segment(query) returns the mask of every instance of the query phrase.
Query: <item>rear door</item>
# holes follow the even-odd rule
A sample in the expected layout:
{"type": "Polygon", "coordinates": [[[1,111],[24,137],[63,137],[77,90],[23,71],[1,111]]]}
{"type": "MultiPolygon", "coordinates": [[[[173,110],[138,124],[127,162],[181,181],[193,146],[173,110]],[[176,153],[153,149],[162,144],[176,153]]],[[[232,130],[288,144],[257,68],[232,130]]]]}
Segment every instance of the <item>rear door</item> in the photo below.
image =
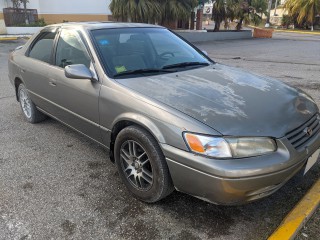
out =
{"type": "Polygon", "coordinates": [[[30,46],[30,47],[26,54],[20,61],[20,73],[25,84],[34,103],[39,107],[47,112],[52,113],[53,111],[52,98],[50,98],[52,89],[52,87],[48,77],[49,76],[49,72],[52,66],[53,59],[52,58],[53,48],[56,35],[56,29],[47,29],[42,31],[39,35],[30,46]]]}
{"type": "Polygon", "coordinates": [[[97,141],[101,142],[101,136],[99,122],[99,113],[98,109],[99,105],[99,93],[101,85],[99,81],[87,79],[70,79],[65,76],[64,68],[69,65],[78,64],[83,64],[89,68],[95,76],[95,70],[86,44],[84,38],[81,37],[81,33],[72,29],[62,29],[58,38],[55,55],[55,64],[49,74],[50,81],[55,83],[55,90],[52,95],[53,101],[58,107],[54,115],[65,123],[76,129],[97,141]]]}

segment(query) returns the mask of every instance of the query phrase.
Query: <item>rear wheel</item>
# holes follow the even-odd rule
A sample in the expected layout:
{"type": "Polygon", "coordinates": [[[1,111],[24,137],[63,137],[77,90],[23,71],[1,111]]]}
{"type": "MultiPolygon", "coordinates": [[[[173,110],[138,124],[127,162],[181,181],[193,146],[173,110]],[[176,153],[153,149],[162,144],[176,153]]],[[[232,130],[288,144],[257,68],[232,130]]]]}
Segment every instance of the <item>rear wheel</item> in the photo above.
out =
{"type": "Polygon", "coordinates": [[[118,135],[115,144],[115,158],[117,167],[120,175],[124,183],[130,192],[137,198],[146,202],[155,202],[160,200],[170,194],[174,189],[165,158],[158,143],[149,132],[137,126],[129,126],[121,131],[118,135]]]}
{"type": "Polygon", "coordinates": [[[37,123],[43,121],[45,118],[46,120],[46,115],[45,115],[38,110],[35,105],[30,98],[27,90],[25,86],[21,83],[18,88],[18,95],[21,108],[24,115],[24,116],[28,122],[33,123],[37,123]]]}

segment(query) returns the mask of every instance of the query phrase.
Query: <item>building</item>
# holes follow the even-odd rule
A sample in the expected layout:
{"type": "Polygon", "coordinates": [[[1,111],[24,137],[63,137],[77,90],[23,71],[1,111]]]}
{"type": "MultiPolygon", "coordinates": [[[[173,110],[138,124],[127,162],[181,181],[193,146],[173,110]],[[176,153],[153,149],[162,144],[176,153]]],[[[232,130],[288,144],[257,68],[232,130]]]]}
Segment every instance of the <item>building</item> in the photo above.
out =
{"type": "MultiPolygon", "coordinates": [[[[110,0],[50,0],[30,0],[26,7],[29,9],[36,9],[38,14],[38,18],[43,18],[47,24],[51,24],[66,21],[107,21],[111,19],[112,14],[109,8],[110,0]]],[[[0,0],[0,29],[3,28],[4,17],[3,10],[5,8],[10,8],[13,6],[11,0],[0,0]]]]}

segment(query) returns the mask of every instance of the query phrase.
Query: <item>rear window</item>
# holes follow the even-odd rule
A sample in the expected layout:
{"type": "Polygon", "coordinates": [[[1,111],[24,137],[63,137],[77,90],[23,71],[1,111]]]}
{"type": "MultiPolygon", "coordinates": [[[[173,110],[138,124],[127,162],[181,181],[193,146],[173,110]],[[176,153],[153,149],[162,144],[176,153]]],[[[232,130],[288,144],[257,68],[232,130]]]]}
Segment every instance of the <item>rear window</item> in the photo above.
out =
{"type": "Polygon", "coordinates": [[[48,63],[52,62],[51,61],[51,56],[54,40],[56,33],[54,32],[44,32],[46,33],[42,33],[41,35],[33,45],[29,53],[29,57],[48,63]]]}

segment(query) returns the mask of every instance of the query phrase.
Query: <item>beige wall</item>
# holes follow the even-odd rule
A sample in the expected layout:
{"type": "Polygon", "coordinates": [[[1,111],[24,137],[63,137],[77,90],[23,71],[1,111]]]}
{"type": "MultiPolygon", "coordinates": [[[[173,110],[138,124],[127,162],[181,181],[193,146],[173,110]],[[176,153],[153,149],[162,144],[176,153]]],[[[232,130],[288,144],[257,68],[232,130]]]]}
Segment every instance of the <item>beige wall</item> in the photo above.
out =
{"type": "Polygon", "coordinates": [[[6,28],[4,20],[3,14],[4,13],[0,12],[0,34],[4,34],[8,33],[6,32],[6,28]]]}
{"type": "Polygon", "coordinates": [[[45,22],[48,24],[60,23],[64,21],[72,22],[83,21],[107,21],[111,19],[111,16],[109,15],[100,15],[82,14],[39,14],[39,18],[44,18],[45,22]]]}

